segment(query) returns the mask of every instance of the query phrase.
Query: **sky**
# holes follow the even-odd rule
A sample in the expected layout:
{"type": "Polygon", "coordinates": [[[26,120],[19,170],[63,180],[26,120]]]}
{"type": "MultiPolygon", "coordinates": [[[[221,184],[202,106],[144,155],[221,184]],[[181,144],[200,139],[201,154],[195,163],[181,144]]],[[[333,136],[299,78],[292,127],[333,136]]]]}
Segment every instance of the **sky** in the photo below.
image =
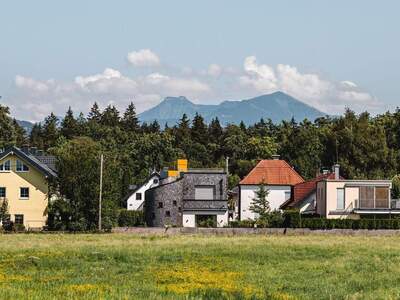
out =
{"type": "Polygon", "coordinates": [[[123,111],[132,100],[139,112],[149,109],[168,96],[185,96],[195,103],[216,104],[226,100],[240,100],[280,90],[329,114],[341,114],[347,106],[357,112],[368,110],[373,114],[395,109],[400,104],[400,17],[400,1],[337,0],[259,1],[227,1],[223,0],[183,1],[174,0],[164,1],[104,1],[98,0],[40,1],[0,0],[0,87],[1,103],[10,107],[12,115],[23,120],[40,121],[51,112],[62,117],[70,105],[76,114],[81,111],[86,114],[96,100],[102,108],[111,103],[123,111]]]}

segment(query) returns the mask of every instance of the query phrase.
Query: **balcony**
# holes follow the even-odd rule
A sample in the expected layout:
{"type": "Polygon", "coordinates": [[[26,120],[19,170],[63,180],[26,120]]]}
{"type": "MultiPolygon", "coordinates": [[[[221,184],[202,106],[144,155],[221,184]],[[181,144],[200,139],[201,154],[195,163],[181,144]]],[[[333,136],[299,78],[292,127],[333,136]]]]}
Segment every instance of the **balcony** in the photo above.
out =
{"type": "Polygon", "coordinates": [[[360,214],[388,214],[395,213],[400,214],[400,199],[364,199],[358,200],[357,198],[354,202],[354,206],[353,211],[360,214]]]}

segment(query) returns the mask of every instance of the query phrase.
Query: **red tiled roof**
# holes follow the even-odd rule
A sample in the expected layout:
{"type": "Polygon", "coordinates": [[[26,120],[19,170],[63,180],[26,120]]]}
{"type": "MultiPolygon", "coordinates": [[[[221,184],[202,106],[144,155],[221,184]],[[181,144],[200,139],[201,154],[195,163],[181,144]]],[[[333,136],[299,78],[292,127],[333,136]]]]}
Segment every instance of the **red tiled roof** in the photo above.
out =
{"type": "MultiPolygon", "coordinates": [[[[335,179],[335,174],[333,173],[330,173],[326,174],[322,174],[311,180],[300,183],[295,185],[293,189],[293,194],[290,200],[285,202],[286,203],[282,204],[281,208],[290,207],[294,207],[294,206],[302,201],[313,192],[316,190],[316,186],[319,181],[326,179],[335,179]]],[[[339,178],[343,179],[342,177],[339,178]]]]}
{"type": "Polygon", "coordinates": [[[304,180],[286,161],[282,160],[261,160],[250,172],[239,184],[244,185],[259,184],[264,181],[265,184],[272,185],[291,185],[293,186],[299,183],[304,182],[304,180]]]}

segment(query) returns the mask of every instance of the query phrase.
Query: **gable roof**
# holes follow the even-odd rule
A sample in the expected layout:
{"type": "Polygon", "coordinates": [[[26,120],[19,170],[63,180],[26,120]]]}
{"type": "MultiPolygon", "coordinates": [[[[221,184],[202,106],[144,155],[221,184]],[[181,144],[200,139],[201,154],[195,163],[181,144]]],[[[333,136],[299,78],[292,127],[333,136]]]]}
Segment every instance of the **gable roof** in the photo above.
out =
{"type": "MultiPolygon", "coordinates": [[[[7,149],[1,153],[0,154],[0,160],[8,156],[13,154],[20,158],[20,159],[24,160],[33,166],[40,172],[46,176],[51,177],[56,177],[57,175],[55,169],[53,169],[48,165],[33,155],[32,154],[28,154],[23,151],[17,147],[16,146],[12,146],[7,149]]],[[[51,155],[53,161],[55,162],[55,157],[51,155]]]]}
{"type": "MultiPolygon", "coordinates": [[[[293,189],[293,193],[291,198],[281,205],[281,209],[289,208],[290,207],[294,207],[300,203],[304,200],[310,195],[314,192],[316,191],[316,187],[318,182],[326,179],[335,179],[335,173],[329,173],[325,174],[322,174],[312,179],[295,185],[293,189]]],[[[339,178],[343,179],[342,177],[339,178]]]]}
{"type": "Polygon", "coordinates": [[[123,203],[124,202],[129,199],[130,195],[131,196],[142,187],[149,182],[152,178],[157,177],[160,181],[160,174],[158,172],[154,172],[150,174],[140,185],[135,185],[137,186],[133,189],[128,191],[128,192],[122,199],[123,203]]]}
{"type": "Polygon", "coordinates": [[[261,160],[249,173],[239,184],[242,185],[257,185],[264,181],[265,184],[270,185],[289,185],[293,186],[299,183],[304,182],[304,180],[287,162],[283,160],[274,159],[272,160],[261,160]]]}

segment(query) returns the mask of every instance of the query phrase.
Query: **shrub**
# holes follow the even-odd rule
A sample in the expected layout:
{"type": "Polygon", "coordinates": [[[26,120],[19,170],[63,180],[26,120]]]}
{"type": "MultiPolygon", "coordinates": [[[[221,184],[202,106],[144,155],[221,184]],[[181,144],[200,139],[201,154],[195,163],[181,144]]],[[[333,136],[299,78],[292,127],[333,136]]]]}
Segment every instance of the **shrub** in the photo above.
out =
{"type": "Polygon", "coordinates": [[[235,228],[253,228],[256,222],[252,220],[244,220],[240,221],[232,221],[229,223],[230,227],[235,228]]]}
{"type": "Polygon", "coordinates": [[[124,210],[121,210],[119,214],[118,223],[119,227],[125,227],[144,226],[145,223],[143,211],[124,210]]]}

